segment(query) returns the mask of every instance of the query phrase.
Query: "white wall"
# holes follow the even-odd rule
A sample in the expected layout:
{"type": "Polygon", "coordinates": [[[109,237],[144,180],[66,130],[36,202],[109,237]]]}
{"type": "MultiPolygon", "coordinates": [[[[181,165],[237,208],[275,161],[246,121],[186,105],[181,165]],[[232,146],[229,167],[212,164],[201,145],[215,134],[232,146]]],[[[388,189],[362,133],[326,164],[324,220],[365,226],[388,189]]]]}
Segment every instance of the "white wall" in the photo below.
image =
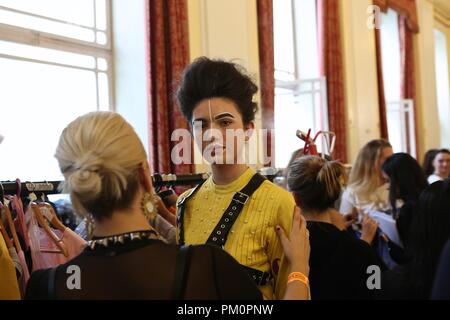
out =
{"type": "Polygon", "coordinates": [[[366,9],[372,4],[372,0],[346,0],[341,2],[341,29],[344,55],[345,85],[345,93],[347,124],[347,146],[348,160],[350,163],[354,161],[361,147],[371,140],[376,139],[380,137],[380,125],[378,101],[378,89],[376,73],[376,54],[374,30],[368,29],[367,24],[369,16],[366,9]]]}
{"type": "Polygon", "coordinates": [[[115,110],[122,115],[132,124],[142,141],[148,154],[148,131],[147,98],[146,61],[144,0],[113,0],[113,35],[114,55],[115,89],[115,110]]]}
{"type": "Polygon", "coordinates": [[[440,30],[435,30],[436,52],[435,51],[436,65],[436,77],[437,93],[440,127],[441,135],[440,133],[441,143],[441,147],[450,147],[450,115],[449,74],[448,52],[447,47],[448,46],[446,33],[440,30]]]}
{"type": "Polygon", "coordinates": [[[415,37],[416,78],[416,83],[417,99],[416,99],[419,123],[418,127],[419,137],[419,160],[422,156],[428,149],[440,147],[440,130],[437,103],[435,68],[435,52],[434,29],[435,23],[433,3],[427,0],[417,0],[417,8],[419,21],[420,31],[415,37]]]}

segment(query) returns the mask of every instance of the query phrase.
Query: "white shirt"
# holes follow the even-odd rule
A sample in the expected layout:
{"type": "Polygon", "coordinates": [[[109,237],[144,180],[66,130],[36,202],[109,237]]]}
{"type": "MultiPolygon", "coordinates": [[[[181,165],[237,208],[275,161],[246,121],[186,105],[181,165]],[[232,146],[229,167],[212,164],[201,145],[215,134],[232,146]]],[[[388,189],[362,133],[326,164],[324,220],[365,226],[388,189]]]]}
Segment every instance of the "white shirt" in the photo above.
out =
{"type": "Polygon", "coordinates": [[[378,211],[385,212],[391,209],[389,202],[389,184],[384,184],[378,188],[372,193],[368,195],[361,196],[356,194],[352,188],[348,187],[344,191],[339,211],[343,214],[347,214],[352,212],[353,208],[355,208],[359,211],[363,211],[367,213],[374,211],[378,211]]]}
{"type": "Polygon", "coordinates": [[[441,177],[435,174],[433,174],[428,177],[428,183],[431,184],[438,181],[442,181],[445,180],[441,177]]]}

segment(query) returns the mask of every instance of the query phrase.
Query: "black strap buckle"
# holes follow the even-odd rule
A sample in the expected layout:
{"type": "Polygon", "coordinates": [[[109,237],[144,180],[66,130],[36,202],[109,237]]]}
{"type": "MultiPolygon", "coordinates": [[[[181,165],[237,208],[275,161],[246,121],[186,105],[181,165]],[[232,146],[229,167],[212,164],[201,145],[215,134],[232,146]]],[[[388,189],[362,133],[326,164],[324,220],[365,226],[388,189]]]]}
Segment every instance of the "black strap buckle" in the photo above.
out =
{"type": "Polygon", "coordinates": [[[249,196],[248,195],[243,193],[239,191],[238,192],[237,191],[233,197],[233,200],[243,205],[245,205],[247,202],[249,198],[249,196]]]}
{"type": "Polygon", "coordinates": [[[254,282],[257,286],[264,286],[268,284],[272,278],[272,274],[269,272],[264,272],[245,266],[245,268],[248,273],[251,277],[254,282]]]}

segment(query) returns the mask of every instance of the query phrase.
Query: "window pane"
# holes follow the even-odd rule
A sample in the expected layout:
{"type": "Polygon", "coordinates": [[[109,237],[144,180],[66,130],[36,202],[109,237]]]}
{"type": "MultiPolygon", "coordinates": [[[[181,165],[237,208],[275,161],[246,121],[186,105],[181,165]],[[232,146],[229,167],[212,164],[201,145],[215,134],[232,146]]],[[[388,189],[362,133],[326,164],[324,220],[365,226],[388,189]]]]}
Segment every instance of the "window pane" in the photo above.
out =
{"type": "Polygon", "coordinates": [[[0,6],[2,6],[42,16],[69,22],[90,27],[94,27],[94,0],[0,0],[0,6]]]}
{"type": "Polygon", "coordinates": [[[400,43],[398,27],[398,16],[396,12],[390,9],[387,14],[382,14],[381,25],[381,41],[382,53],[383,75],[385,94],[387,102],[397,102],[401,99],[400,90],[401,82],[400,75],[401,71],[400,62],[400,43]]]}
{"type": "Polygon", "coordinates": [[[95,59],[94,57],[57,50],[38,47],[34,46],[26,45],[10,42],[0,40],[0,54],[8,55],[49,62],[74,66],[86,68],[95,68],[95,59]]]}
{"type": "Polygon", "coordinates": [[[299,129],[306,132],[311,127],[314,133],[315,130],[314,125],[314,115],[312,96],[303,94],[296,97],[292,94],[278,95],[276,97],[275,108],[275,128],[276,132],[275,136],[276,168],[284,168],[287,164],[293,152],[298,149],[304,147],[304,142],[296,137],[296,131],[299,129]]]}
{"type": "Polygon", "coordinates": [[[53,21],[42,18],[35,17],[24,14],[6,11],[7,10],[0,9],[0,23],[8,24],[14,26],[30,29],[62,36],[90,42],[94,42],[95,36],[94,31],[89,29],[68,24],[53,21]]]}
{"type": "Polygon", "coordinates": [[[387,122],[388,128],[389,140],[395,152],[407,152],[406,141],[404,135],[404,114],[399,111],[398,106],[394,108],[388,108],[387,115],[387,122]]]}
{"type": "Polygon", "coordinates": [[[99,101],[99,109],[102,110],[108,110],[110,109],[109,102],[109,91],[108,78],[106,73],[99,73],[98,78],[99,101]]]}
{"type": "Polygon", "coordinates": [[[280,75],[281,77],[276,79],[285,80],[291,80],[295,79],[294,41],[293,30],[292,9],[291,0],[277,0],[273,1],[274,21],[274,25],[275,69],[277,71],[276,76],[280,75]],[[292,74],[292,78],[288,77],[292,74]]]}
{"type": "Polygon", "coordinates": [[[60,179],[62,178],[54,155],[58,140],[63,128],[78,116],[88,112],[97,110],[96,87],[96,80],[94,72],[43,64],[0,58],[0,87],[2,91],[0,97],[1,133],[5,138],[0,147],[1,160],[0,171],[0,176],[5,180],[18,178],[33,181],[60,179]]]}
{"type": "Polygon", "coordinates": [[[106,15],[107,11],[106,4],[106,0],[96,0],[96,28],[102,30],[106,30],[107,28],[107,19],[106,15]]]}
{"type": "Polygon", "coordinates": [[[97,68],[102,71],[107,71],[108,67],[107,60],[103,58],[98,58],[97,61],[97,68]]]}
{"type": "Polygon", "coordinates": [[[319,70],[318,34],[317,25],[316,0],[295,0],[295,15],[297,52],[298,70],[300,79],[312,79],[320,77],[319,70]]]}
{"type": "Polygon", "coordinates": [[[107,38],[106,33],[102,32],[97,32],[97,43],[101,45],[106,45],[107,43],[107,38]]]}
{"type": "Polygon", "coordinates": [[[441,136],[441,146],[446,147],[450,146],[450,91],[449,70],[448,49],[446,35],[439,30],[435,30],[435,54],[436,76],[437,94],[441,136]]]}

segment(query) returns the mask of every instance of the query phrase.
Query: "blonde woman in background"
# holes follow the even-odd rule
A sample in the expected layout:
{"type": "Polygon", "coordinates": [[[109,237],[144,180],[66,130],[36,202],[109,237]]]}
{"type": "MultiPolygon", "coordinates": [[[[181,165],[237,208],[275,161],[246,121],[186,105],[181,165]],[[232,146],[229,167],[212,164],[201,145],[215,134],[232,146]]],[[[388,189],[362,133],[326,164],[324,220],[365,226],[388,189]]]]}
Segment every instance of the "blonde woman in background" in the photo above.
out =
{"type": "Polygon", "coordinates": [[[390,209],[389,200],[389,192],[388,187],[382,175],[381,167],[386,159],[392,155],[393,151],[392,147],[388,141],[381,139],[368,142],[360,151],[355,163],[350,173],[348,185],[343,194],[339,211],[343,214],[352,214],[355,210],[359,213],[367,213],[371,211],[387,211],[390,209]]]}

